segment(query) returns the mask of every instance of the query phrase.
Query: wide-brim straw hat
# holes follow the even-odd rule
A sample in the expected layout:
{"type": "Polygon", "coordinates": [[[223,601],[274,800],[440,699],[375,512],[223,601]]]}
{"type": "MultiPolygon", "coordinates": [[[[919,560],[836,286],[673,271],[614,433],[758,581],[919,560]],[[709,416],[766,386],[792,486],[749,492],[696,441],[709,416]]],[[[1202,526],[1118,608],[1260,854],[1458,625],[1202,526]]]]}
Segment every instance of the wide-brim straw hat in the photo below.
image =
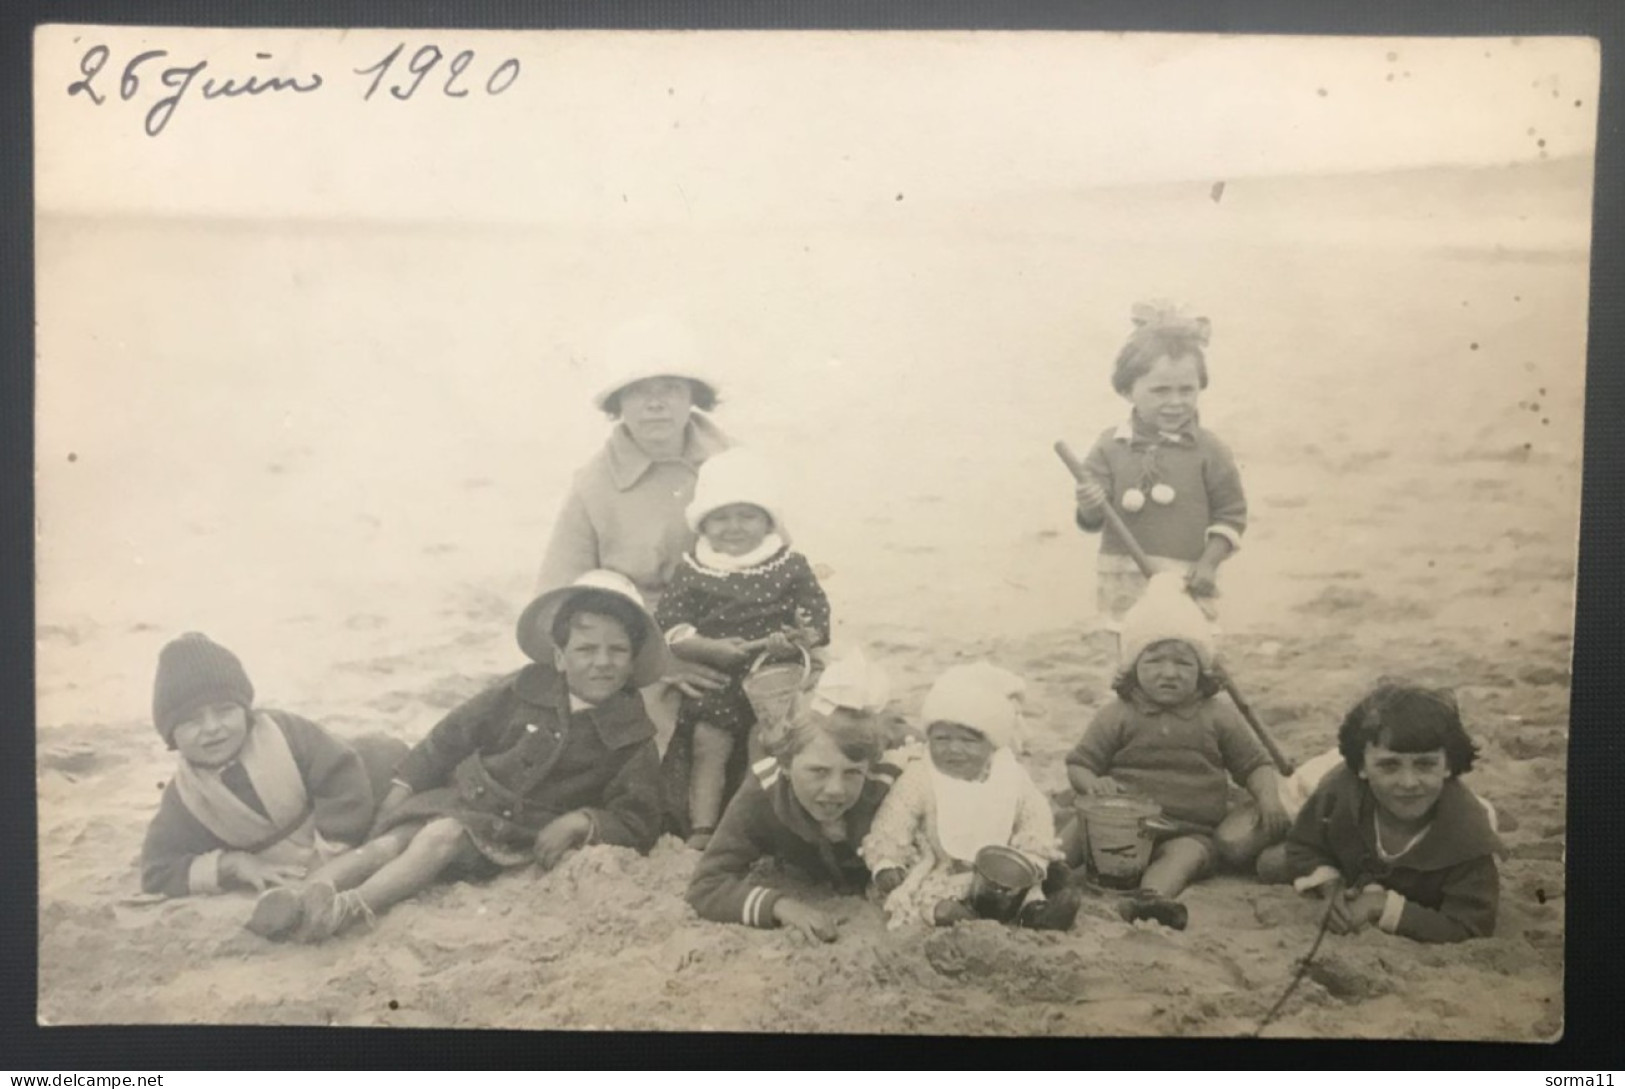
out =
{"type": "Polygon", "coordinates": [[[634,687],[642,688],[659,680],[669,672],[670,661],[668,648],[663,635],[632,581],[617,572],[602,569],[587,572],[569,585],[544,592],[528,605],[518,621],[517,638],[521,650],[535,662],[551,664],[557,647],[550,630],[560,609],[572,598],[586,591],[609,592],[625,599],[635,607],[644,625],[644,635],[641,646],[634,658],[631,682],[634,687]]]}
{"type": "Polygon", "coordinates": [[[593,399],[595,407],[608,412],[610,403],[628,386],[640,380],[662,377],[681,378],[704,388],[712,402],[718,393],[718,383],[704,369],[698,343],[687,321],[671,313],[659,311],[645,314],[615,330],[605,342],[602,383],[593,399]]]}

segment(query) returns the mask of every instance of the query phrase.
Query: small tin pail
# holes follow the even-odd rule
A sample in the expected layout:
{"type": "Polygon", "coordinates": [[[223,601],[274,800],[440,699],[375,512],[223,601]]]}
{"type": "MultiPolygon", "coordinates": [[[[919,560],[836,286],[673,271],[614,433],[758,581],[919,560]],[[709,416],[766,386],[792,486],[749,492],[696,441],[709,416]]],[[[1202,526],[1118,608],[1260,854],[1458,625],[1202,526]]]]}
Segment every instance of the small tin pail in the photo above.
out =
{"type": "Polygon", "coordinates": [[[1003,846],[989,846],[981,849],[976,855],[969,898],[972,907],[980,918],[1009,922],[1014,920],[1029,891],[1043,879],[1044,871],[1019,851],[1003,846]]]}
{"type": "Polygon", "coordinates": [[[1084,827],[1088,848],[1087,856],[1090,867],[1099,883],[1108,887],[1131,888],[1137,885],[1149,862],[1157,833],[1174,831],[1173,826],[1161,819],[1161,807],[1150,799],[1128,795],[1104,795],[1081,797],[1076,806],[1084,827]]]}

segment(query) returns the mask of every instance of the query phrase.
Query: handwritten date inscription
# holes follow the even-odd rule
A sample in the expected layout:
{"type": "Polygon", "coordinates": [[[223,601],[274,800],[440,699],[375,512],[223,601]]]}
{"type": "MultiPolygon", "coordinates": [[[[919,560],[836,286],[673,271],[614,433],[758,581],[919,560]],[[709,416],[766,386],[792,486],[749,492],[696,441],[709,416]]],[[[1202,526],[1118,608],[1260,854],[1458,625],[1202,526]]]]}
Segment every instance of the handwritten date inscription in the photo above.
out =
{"type": "MultiPolygon", "coordinates": [[[[271,76],[259,74],[220,76],[207,59],[188,64],[169,63],[170,53],[164,49],[145,50],[129,58],[115,76],[113,70],[102,76],[113,56],[108,46],[96,43],[78,61],[81,78],[67,85],[68,96],[83,96],[98,107],[114,95],[122,102],[153,98],[142,118],[145,134],[153,138],[164,132],[180,103],[191,95],[206,101],[270,95],[303,95],[321,92],[328,84],[321,72],[271,76]]],[[[405,102],[420,93],[456,98],[501,95],[520,77],[520,61],[511,57],[493,65],[480,62],[474,50],[464,49],[449,57],[435,44],[425,44],[408,54],[402,41],[371,65],[350,70],[362,101],[391,98],[405,102]]],[[[255,52],[255,61],[273,60],[271,53],[255,52]]]]}

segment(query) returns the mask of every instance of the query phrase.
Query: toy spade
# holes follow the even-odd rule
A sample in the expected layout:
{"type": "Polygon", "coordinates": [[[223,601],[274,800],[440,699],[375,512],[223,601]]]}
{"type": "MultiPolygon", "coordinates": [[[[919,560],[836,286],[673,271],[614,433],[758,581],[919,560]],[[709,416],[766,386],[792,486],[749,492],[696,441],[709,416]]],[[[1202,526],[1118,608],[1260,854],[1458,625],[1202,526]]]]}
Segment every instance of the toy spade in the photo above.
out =
{"type": "MultiPolygon", "coordinates": [[[[1226,671],[1221,668],[1215,671],[1226,692],[1271,758],[1279,772],[1284,776],[1292,775],[1294,766],[1269,735],[1226,671]]],[[[1111,503],[1107,501],[1101,508],[1107,524],[1118,537],[1141,572],[1148,579],[1155,573],[1150,559],[1111,503]]],[[[1054,443],[1055,451],[1077,481],[1081,482],[1087,478],[1087,473],[1082,463],[1063,440],[1054,443]]]]}

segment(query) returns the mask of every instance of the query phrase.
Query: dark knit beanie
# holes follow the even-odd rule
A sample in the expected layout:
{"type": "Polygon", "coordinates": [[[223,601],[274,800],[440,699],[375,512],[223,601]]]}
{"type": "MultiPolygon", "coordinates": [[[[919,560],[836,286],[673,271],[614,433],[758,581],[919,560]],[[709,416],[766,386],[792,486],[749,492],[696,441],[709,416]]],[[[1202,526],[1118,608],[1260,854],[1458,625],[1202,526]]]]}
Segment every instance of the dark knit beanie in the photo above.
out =
{"type": "Polygon", "coordinates": [[[160,653],[153,698],[153,719],[158,732],[171,749],[175,747],[172,738],[175,728],[207,705],[218,702],[232,702],[247,708],[252,706],[254,689],[241,663],[233,653],[197,632],[189,632],[167,644],[160,653]]]}

